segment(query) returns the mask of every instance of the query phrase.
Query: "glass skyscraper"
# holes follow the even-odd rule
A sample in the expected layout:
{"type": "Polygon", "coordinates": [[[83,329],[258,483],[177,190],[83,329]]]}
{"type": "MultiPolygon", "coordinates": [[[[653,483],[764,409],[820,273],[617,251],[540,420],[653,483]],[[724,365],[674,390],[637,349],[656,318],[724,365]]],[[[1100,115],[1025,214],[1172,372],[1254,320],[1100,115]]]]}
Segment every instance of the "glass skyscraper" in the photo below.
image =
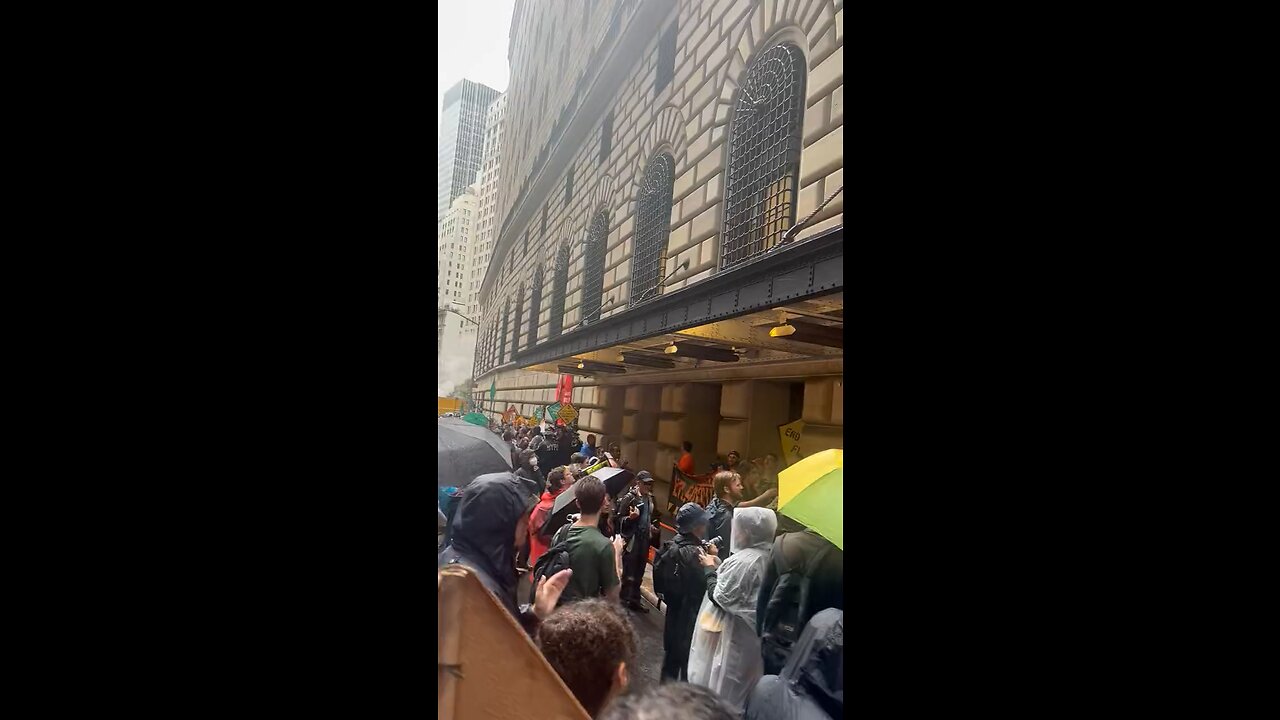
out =
{"type": "Polygon", "coordinates": [[[442,220],[452,201],[474,182],[483,159],[486,112],[487,108],[499,95],[498,90],[464,79],[443,94],[442,124],[438,144],[438,201],[437,224],[442,220]]]}

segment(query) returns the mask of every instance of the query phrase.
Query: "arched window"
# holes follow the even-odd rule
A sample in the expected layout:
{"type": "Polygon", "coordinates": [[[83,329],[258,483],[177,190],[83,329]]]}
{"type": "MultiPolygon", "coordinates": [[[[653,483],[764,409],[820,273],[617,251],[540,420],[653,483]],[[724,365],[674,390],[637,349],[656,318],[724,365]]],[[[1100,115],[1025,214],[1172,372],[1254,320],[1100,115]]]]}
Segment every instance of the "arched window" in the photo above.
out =
{"type": "Polygon", "coordinates": [[[736,98],[729,138],[729,152],[726,186],[725,225],[720,256],[720,269],[727,268],[761,254],[778,244],[784,232],[794,224],[805,98],[805,58],[794,45],[781,44],[765,52],[747,68],[736,98]]]}
{"type": "Polygon", "coordinates": [[[537,331],[541,309],[542,288],[544,273],[541,263],[535,265],[532,283],[532,293],[526,341],[523,345],[527,348],[537,343],[537,331]]]}
{"type": "Polygon", "coordinates": [[[661,256],[668,243],[673,195],[673,161],[670,155],[663,154],[654,158],[647,169],[641,187],[637,210],[637,227],[634,253],[632,257],[630,306],[657,297],[660,291],[658,286],[664,270],[661,261],[661,256]]]}
{"type": "Polygon", "coordinates": [[[595,215],[584,240],[584,263],[582,287],[581,319],[583,324],[598,321],[602,300],[604,265],[605,260],[608,228],[608,217],[606,211],[602,210],[595,215]]]}
{"type": "Polygon", "coordinates": [[[553,338],[559,336],[563,329],[563,322],[565,307],[565,298],[568,276],[569,244],[563,244],[557,254],[553,271],[550,324],[548,337],[553,338]]]}

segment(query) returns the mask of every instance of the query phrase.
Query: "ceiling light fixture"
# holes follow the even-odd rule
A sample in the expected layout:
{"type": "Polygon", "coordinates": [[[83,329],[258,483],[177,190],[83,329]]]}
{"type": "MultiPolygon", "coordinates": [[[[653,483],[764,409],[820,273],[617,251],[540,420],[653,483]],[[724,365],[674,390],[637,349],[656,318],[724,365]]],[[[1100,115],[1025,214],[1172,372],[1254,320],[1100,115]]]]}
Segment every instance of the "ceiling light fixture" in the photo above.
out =
{"type": "Polygon", "coordinates": [[[577,365],[578,370],[579,369],[584,369],[585,366],[583,361],[580,361],[577,365]]]}
{"type": "Polygon", "coordinates": [[[674,342],[673,342],[664,349],[664,353],[669,354],[676,354],[678,351],[678,349],[674,342]]]}
{"type": "Polygon", "coordinates": [[[785,311],[779,311],[779,324],[769,330],[770,337],[783,337],[791,335],[796,331],[795,327],[788,324],[785,311]]]}

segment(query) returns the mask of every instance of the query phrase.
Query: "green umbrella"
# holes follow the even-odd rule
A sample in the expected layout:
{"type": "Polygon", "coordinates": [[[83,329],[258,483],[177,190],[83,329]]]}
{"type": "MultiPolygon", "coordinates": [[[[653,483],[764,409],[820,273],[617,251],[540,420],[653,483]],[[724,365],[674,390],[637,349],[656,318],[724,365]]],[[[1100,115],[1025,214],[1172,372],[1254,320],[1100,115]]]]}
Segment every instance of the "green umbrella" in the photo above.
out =
{"type": "Polygon", "coordinates": [[[476,412],[472,412],[463,416],[462,420],[468,423],[482,427],[488,427],[488,419],[482,413],[476,412]]]}
{"type": "Polygon", "coordinates": [[[778,505],[779,512],[801,523],[824,537],[843,551],[843,451],[838,448],[821,452],[803,459],[780,473],[778,505]]]}

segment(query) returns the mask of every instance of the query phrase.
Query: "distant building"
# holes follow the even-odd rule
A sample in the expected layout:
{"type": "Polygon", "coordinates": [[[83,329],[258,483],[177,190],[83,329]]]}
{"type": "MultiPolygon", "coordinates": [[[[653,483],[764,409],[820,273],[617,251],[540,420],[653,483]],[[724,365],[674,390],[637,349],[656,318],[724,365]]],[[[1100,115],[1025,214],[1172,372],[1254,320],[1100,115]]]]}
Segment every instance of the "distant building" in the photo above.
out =
{"type": "Polygon", "coordinates": [[[477,239],[471,268],[467,273],[466,284],[466,315],[478,319],[482,310],[480,288],[492,254],[500,220],[498,190],[500,178],[502,133],[505,118],[506,96],[502,95],[489,106],[486,113],[483,160],[477,178],[479,218],[477,239]]]}
{"type": "Polygon", "coordinates": [[[463,311],[467,297],[466,287],[474,265],[478,232],[478,217],[477,198],[473,187],[468,187],[455,199],[439,224],[437,248],[439,326],[438,331],[438,356],[443,355],[447,347],[455,352],[463,352],[462,344],[467,337],[466,352],[470,352],[477,326],[460,318],[456,312],[474,318],[463,311]],[[447,312],[445,308],[453,308],[454,313],[447,312]]]}
{"type": "Polygon", "coordinates": [[[843,444],[844,209],[843,172],[843,0],[596,0],[588,2],[516,1],[510,36],[511,83],[505,95],[494,244],[479,289],[482,313],[472,371],[474,396],[490,411],[514,405],[523,415],[554,401],[557,374],[578,375],[572,395],[581,428],[621,443],[623,456],[665,480],[684,440],[691,441],[699,474],[731,449],[752,457],[782,451],[778,427],[801,418],[807,423],[797,444],[802,455],[843,444]]]}
{"type": "Polygon", "coordinates": [[[464,79],[447,91],[443,96],[442,121],[438,142],[438,207],[437,222],[443,218],[453,200],[475,182],[482,158],[486,110],[499,93],[492,88],[464,79]]]}

